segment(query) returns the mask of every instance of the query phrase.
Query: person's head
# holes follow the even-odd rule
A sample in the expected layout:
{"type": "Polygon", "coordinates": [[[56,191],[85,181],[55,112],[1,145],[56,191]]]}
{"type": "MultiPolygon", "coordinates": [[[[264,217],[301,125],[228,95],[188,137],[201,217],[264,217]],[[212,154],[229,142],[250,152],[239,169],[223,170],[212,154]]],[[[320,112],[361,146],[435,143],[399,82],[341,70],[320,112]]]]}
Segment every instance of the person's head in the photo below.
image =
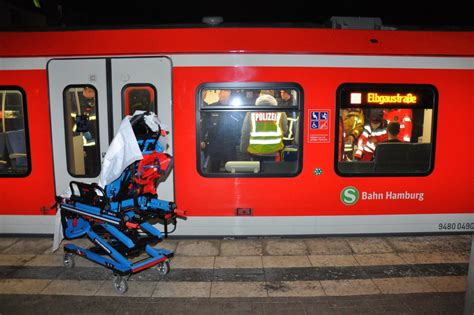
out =
{"type": "Polygon", "coordinates": [[[375,108],[370,110],[370,114],[369,116],[370,120],[370,124],[371,128],[375,129],[379,128],[382,124],[383,120],[383,109],[375,108]]]}
{"type": "Polygon", "coordinates": [[[388,138],[389,140],[394,139],[396,139],[400,131],[400,124],[397,122],[392,122],[388,124],[387,129],[388,138]]]}
{"type": "Polygon", "coordinates": [[[225,105],[229,104],[231,95],[231,90],[220,90],[219,95],[219,100],[221,104],[225,104],[225,105]]]}
{"type": "Polygon", "coordinates": [[[275,97],[275,91],[273,90],[261,90],[259,96],[266,95],[272,95],[270,96],[275,97]]]}
{"type": "Polygon", "coordinates": [[[283,100],[288,101],[291,97],[291,91],[289,90],[280,90],[280,95],[283,100]]]}
{"type": "Polygon", "coordinates": [[[273,96],[266,94],[259,96],[256,100],[255,105],[266,105],[277,106],[277,101],[273,96]]]}
{"type": "Polygon", "coordinates": [[[86,99],[90,99],[95,98],[95,90],[93,88],[86,86],[85,86],[82,93],[83,95],[86,99]]]}

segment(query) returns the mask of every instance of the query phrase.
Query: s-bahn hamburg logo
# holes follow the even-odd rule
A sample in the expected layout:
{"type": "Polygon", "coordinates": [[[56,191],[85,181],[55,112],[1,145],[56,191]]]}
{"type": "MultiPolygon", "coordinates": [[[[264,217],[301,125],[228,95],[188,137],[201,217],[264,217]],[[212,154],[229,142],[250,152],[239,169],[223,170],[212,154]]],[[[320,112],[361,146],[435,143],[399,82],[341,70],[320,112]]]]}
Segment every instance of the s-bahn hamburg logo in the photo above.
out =
{"type": "Polygon", "coordinates": [[[347,186],[349,187],[346,187],[341,191],[340,198],[342,202],[344,204],[349,206],[354,204],[358,201],[359,197],[359,192],[356,188],[352,186],[347,186]]]}

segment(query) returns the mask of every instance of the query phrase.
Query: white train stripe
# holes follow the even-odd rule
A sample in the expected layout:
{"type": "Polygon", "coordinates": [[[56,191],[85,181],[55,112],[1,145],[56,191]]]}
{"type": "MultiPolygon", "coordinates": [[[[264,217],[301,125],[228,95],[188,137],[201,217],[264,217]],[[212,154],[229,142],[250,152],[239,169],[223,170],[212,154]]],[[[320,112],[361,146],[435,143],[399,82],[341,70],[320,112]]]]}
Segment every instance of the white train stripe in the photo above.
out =
{"type": "MultiPolygon", "coordinates": [[[[324,67],[347,68],[382,68],[405,69],[449,69],[470,70],[474,69],[474,58],[470,57],[438,57],[412,56],[408,57],[402,56],[363,56],[294,54],[181,54],[177,55],[168,55],[172,60],[174,67],[281,67],[324,67]]],[[[0,70],[45,70],[48,60],[54,57],[18,58],[0,58],[0,70]]],[[[104,58],[93,56],[78,56],[70,58],[104,58]]],[[[158,53],[153,56],[164,56],[158,53]]],[[[144,57],[142,56],[128,56],[131,57],[144,57]]]]}
{"type": "MultiPolygon", "coordinates": [[[[474,212],[464,214],[423,214],[401,215],[361,215],[351,216],[347,215],[335,216],[299,216],[225,217],[190,217],[185,221],[179,221],[177,231],[172,235],[199,236],[235,235],[233,236],[250,235],[305,235],[344,234],[361,233],[365,234],[382,233],[417,233],[448,232],[471,232],[474,225],[474,212]],[[457,226],[471,226],[470,230],[439,230],[439,223],[455,222],[457,226]]],[[[2,215],[0,222],[0,233],[31,234],[54,234],[54,216],[34,215],[2,215]]],[[[158,228],[163,227],[158,224],[158,228]]]]}

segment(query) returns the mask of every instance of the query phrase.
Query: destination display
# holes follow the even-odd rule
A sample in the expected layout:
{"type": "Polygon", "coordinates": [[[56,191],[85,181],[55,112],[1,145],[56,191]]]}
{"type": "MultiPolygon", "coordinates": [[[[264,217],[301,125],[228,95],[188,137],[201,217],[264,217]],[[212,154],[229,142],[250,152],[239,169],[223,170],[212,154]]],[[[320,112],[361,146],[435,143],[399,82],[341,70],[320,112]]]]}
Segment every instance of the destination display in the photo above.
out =
{"type": "Polygon", "coordinates": [[[339,96],[340,107],[345,108],[364,106],[383,107],[414,107],[433,108],[435,100],[435,89],[428,85],[415,85],[359,84],[344,84],[340,89],[338,94],[339,96]]]}

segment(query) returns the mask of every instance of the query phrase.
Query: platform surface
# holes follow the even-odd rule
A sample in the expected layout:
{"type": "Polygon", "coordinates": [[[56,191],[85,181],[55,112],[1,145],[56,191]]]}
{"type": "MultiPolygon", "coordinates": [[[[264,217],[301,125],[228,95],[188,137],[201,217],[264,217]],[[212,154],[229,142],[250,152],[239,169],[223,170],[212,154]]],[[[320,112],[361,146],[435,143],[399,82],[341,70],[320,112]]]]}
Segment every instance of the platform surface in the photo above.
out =
{"type": "MultiPolygon", "coordinates": [[[[440,235],[436,236],[330,237],[296,238],[204,239],[168,239],[157,245],[175,251],[175,256],[171,262],[171,272],[163,277],[153,268],[134,275],[128,281],[129,291],[121,296],[113,290],[112,272],[77,256],[74,269],[63,268],[63,250],[51,253],[52,239],[44,237],[0,237],[0,314],[134,314],[385,314],[463,314],[464,303],[471,245],[471,235],[440,235]]],[[[92,244],[87,239],[68,241],[86,247],[92,244]]]]}

